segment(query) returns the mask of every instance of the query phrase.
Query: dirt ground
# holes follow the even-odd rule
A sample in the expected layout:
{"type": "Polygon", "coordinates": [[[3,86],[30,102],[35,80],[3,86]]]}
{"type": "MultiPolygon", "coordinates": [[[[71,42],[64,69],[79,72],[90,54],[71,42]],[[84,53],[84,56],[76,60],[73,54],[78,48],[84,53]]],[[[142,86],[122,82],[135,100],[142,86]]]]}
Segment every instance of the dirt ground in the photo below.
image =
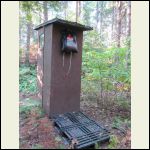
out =
{"type": "MultiPolygon", "coordinates": [[[[39,110],[33,109],[29,112],[31,113],[24,114],[20,114],[20,120],[19,124],[20,128],[20,149],[68,149],[72,148],[67,144],[63,142],[65,141],[59,136],[58,132],[54,129],[53,122],[53,121],[49,119],[47,115],[43,115],[39,114],[39,110]]],[[[100,123],[110,131],[110,135],[114,137],[115,137],[115,141],[114,138],[111,142],[100,144],[100,147],[96,149],[110,149],[115,147],[117,149],[130,149],[131,147],[131,132],[130,128],[125,125],[127,124],[123,124],[120,128],[114,128],[113,125],[113,121],[116,116],[122,116],[127,115],[125,116],[130,116],[130,114],[125,111],[119,110],[112,110],[100,109],[93,105],[87,105],[86,103],[82,102],[81,103],[81,111],[96,121],[100,123]]],[[[39,100],[36,94],[26,94],[20,93],[20,106],[24,104],[22,103],[28,98],[35,99],[33,100],[39,101],[39,100]]]]}

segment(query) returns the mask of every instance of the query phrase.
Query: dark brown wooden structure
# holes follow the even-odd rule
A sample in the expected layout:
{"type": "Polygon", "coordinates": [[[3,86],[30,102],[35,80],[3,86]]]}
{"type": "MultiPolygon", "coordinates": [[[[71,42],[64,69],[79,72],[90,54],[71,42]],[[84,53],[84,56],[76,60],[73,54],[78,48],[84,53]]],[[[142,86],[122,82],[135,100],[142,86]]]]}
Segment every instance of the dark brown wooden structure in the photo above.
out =
{"type": "Polygon", "coordinates": [[[38,85],[40,93],[40,97],[42,100],[42,104],[44,109],[49,116],[53,115],[54,114],[59,114],[67,112],[79,111],[80,109],[80,98],[81,76],[81,71],[82,53],[82,49],[83,31],[90,30],[92,30],[92,28],[87,26],[82,25],[78,23],[55,18],[55,19],[45,22],[36,27],[35,30],[38,30],[39,44],[38,56],[37,63],[37,71],[38,85]],[[70,55],[65,54],[65,57],[61,52],[61,31],[65,29],[68,29],[73,30],[75,33],[76,31],[78,48],[78,53],[73,53],[71,62],[71,66],[70,73],[67,75],[66,73],[68,69],[70,62],[70,55]]]}

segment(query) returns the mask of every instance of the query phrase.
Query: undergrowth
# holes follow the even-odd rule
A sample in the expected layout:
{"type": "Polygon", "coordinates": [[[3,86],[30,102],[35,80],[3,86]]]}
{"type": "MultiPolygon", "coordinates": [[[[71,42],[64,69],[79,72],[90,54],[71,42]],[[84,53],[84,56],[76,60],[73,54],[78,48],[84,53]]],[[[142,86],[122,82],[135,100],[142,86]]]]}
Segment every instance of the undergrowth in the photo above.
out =
{"type": "Polygon", "coordinates": [[[38,92],[37,88],[38,90],[37,86],[37,82],[36,69],[36,65],[33,65],[27,66],[23,64],[21,66],[20,64],[19,71],[19,91],[25,93],[36,93],[38,92]]]}

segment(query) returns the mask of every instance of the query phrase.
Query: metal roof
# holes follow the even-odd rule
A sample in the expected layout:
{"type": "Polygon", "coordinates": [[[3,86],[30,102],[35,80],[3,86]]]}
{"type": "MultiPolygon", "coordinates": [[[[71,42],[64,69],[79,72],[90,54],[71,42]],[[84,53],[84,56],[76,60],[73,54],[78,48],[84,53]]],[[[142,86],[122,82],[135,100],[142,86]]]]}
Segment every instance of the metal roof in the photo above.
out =
{"type": "Polygon", "coordinates": [[[40,29],[42,27],[46,26],[50,24],[61,24],[59,25],[63,24],[61,25],[67,25],[68,26],[77,28],[84,31],[90,30],[94,30],[93,29],[92,27],[83,25],[76,22],[73,22],[61,19],[57,18],[54,18],[54,19],[47,21],[39,25],[34,28],[36,30],[40,29]]]}

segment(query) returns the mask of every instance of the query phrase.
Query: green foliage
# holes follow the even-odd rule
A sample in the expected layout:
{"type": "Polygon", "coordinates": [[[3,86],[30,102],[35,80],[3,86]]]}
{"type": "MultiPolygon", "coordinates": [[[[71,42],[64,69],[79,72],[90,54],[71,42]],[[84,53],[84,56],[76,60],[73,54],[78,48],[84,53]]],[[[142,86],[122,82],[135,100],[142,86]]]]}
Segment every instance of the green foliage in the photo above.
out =
{"type": "Polygon", "coordinates": [[[19,57],[21,57],[23,52],[23,49],[21,48],[19,48],[19,57]]]}
{"type": "Polygon", "coordinates": [[[130,49],[131,41],[131,37],[127,37],[124,42],[124,45],[128,47],[128,49],[130,49]]]}
{"type": "Polygon", "coordinates": [[[130,101],[129,101],[125,99],[121,96],[117,98],[117,101],[116,101],[119,107],[126,110],[131,107],[129,106],[131,105],[130,101]]]}
{"type": "MultiPolygon", "coordinates": [[[[19,107],[19,113],[21,117],[22,115],[22,118],[27,118],[29,116],[33,115],[36,119],[41,118],[45,116],[45,111],[42,109],[41,102],[39,102],[39,101],[27,98],[27,99],[22,100],[20,103],[21,103],[19,107]]],[[[34,126],[36,126],[39,124],[34,124],[34,126]]]]}
{"type": "Polygon", "coordinates": [[[29,23],[32,19],[32,10],[35,5],[34,6],[34,1],[20,1],[20,10],[21,8],[23,12],[24,11],[26,14],[26,18],[28,22],[29,20],[29,23]]]}
{"type": "Polygon", "coordinates": [[[127,127],[131,128],[131,120],[127,119],[124,119],[124,123],[127,127]]]}
{"type": "Polygon", "coordinates": [[[100,143],[96,143],[94,149],[100,149],[100,143]]]}
{"type": "MultiPolygon", "coordinates": [[[[130,70],[126,70],[125,65],[126,48],[115,49],[113,48],[114,49],[109,49],[96,51],[96,50],[87,51],[87,48],[83,53],[83,64],[82,62],[83,67],[83,71],[85,75],[84,78],[86,78],[88,80],[98,80],[101,78],[105,79],[109,78],[110,79],[114,79],[116,83],[117,82],[130,83],[130,70]],[[119,62],[118,65],[115,64],[114,59],[116,52],[119,58],[119,62]]],[[[112,84],[109,82],[108,80],[108,84],[112,84]]]]}
{"type": "Polygon", "coordinates": [[[119,128],[123,126],[125,126],[131,128],[131,121],[130,120],[126,118],[122,118],[118,116],[116,116],[113,121],[112,126],[114,128],[119,128]]]}
{"type": "Polygon", "coordinates": [[[122,124],[122,119],[119,117],[115,117],[113,121],[112,127],[117,128],[119,128],[122,124]]]}
{"type": "Polygon", "coordinates": [[[62,139],[58,136],[54,138],[56,139],[55,140],[58,142],[60,142],[62,139]]]}
{"type": "Polygon", "coordinates": [[[50,8],[50,10],[56,11],[56,12],[60,10],[61,8],[61,3],[58,1],[48,1],[48,8],[50,8]]]}
{"type": "Polygon", "coordinates": [[[31,65],[28,67],[25,65],[20,65],[19,72],[19,90],[20,92],[29,93],[36,93],[37,91],[37,82],[36,71],[36,67],[35,65],[31,65]]]}
{"type": "Polygon", "coordinates": [[[66,149],[64,145],[62,144],[61,143],[58,147],[58,149],[66,149]]]}
{"type": "Polygon", "coordinates": [[[36,145],[32,145],[32,149],[43,149],[44,147],[43,146],[39,144],[34,144],[36,145]]]}
{"type": "Polygon", "coordinates": [[[121,109],[125,110],[129,110],[130,108],[130,101],[128,96],[127,98],[127,91],[129,94],[130,90],[130,83],[131,81],[130,64],[128,68],[126,68],[126,53],[128,49],[126,47],[124,48],[113,48],[105,49],[107,48],[93,49],[95,48],[91,49],[85,44],[83,49],[82,62],[82,75],[81,80],[82,78],[81,91],[82,91],[81,96],[81,100],[85,100],[92,103],[95,102],[98,104],[101,100],[104,105],[104,99],[109,97],[111,102],[111,98],[112,99],[114,104],[121,109]],[[119,57],[118,61],[116,64],[115,59],[116,55],[119,57]],[[112,95],[107,95],[110,93],[112,95]],[[103,95],[104,93],[105,97],[101,95],[103,95]]]}
{"type": "Polygon", "coordinates": [[[30,112],[32,108],[31,106],[21,106],[19,109],[19,113],[22,114],[28,115],[30,112]]]}
{"type": "Polygon", "coordinates": [[[103,45],[99,37],[100,37],[100,34],[95,30],[91,30],[93,31],[85,32],[84,34],[84,38],[85,36],[84,41],[84,49],[86,50],[90,50],[88,49],[99,51],[101,47],[101,49],[103,49],[103,45]]]}
{"type": "Polygon", "coordinates": [[[119,142],[117,137],[115,135],[111,135],[113,136],[110,136],[110,141],[109,142],[108,149],[116,149],[119,142]]]}
{"type": "Polygon", "coordinates": [[[97,3],[90,1],[83,1],[83,8],[84,16],[83,17],[84,23],[88,25],[91,24],[91,17],[92,19],[91,14],[93,10],[94,12],[94,8],[96,4],[97,3]]]}
{"type": "MultiPolygon", "coordinates": [[[[22,103],[19,108],[19,112],[23,114],[23,113],[27,114],[31,112],[30,111],[34,108],[37,108],[41,106],[41,103],[38,101],[27,98],[28,99],[24,99],[24,100],[20,102],[22,103]]],[[[41,113],[42,115],[42,112],[41,113]]]]}

